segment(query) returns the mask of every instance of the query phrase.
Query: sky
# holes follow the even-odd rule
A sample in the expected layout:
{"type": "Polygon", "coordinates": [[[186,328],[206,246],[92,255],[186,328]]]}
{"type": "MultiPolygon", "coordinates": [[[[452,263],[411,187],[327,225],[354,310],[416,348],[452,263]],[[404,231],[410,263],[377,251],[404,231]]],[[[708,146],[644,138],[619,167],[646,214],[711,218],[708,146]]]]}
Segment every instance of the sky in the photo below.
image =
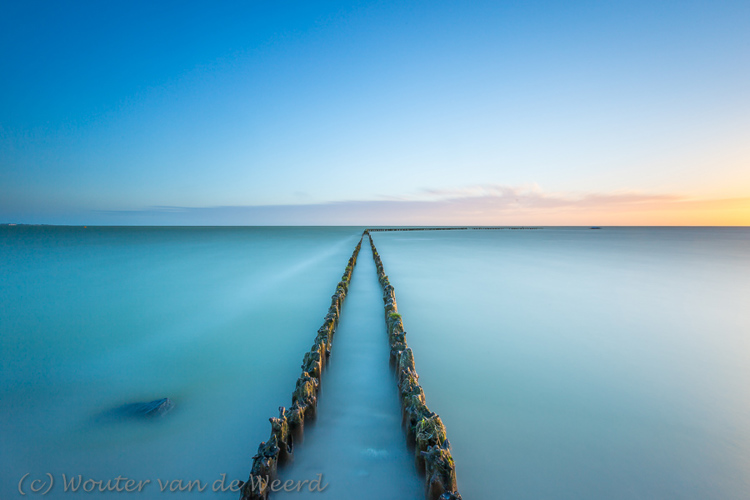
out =
{"type": "Polygon", "coordinates": [[[34,2],[0,2],[0,223],[152,225],[750,225],[750,1],[545,1],[213,2],[34,2]]]}

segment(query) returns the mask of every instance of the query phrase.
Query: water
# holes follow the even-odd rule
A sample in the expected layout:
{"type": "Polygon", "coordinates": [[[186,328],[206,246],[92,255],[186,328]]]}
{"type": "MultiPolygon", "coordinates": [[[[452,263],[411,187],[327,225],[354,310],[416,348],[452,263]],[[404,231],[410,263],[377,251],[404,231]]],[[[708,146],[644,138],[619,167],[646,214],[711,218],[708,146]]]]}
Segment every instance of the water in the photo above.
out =
{"type": "Polygon", "coordinates": [[[749,229],[606,228],[601,230],[548,228],[522,231],[454,231],[372,234],[396,294],[429,406],[441,415],[453,446],[460,489],[465,498],[550,499],[744,499],[750,497],[750,293],[750,233],[749,229]]]}
{"type": "MultiPolygon", "coordinates": [[[[304,352],[308,350],[329,306],[331,296],[362,230],[349,228],[7,228],[0,234],[2,275],[0,327],[1,389],[0,498],[16,498],[18,480],[28,472],[32,478],[52,473],[58,483],[46,498],[64,498],[60,474],[105,480],[119,476],[151,481],[144,499],[160,494],[157,479],[214,482],[224,473],[228,479],[246,479],[259,442],[267,439],[270,431],[269,417],[277,414],[277,406],[289,404],[304,352]],[[174,411],[163,419],[142,421],[102,419],[102,413],[125,404],[152,400],[169,396],[176,404],[174,411]]],[[[212,485],[200,497],[237,498],[237,493],[211,494],[212,485]]]]}
{"type": "MultiPolygon", "coordinates": [[[[459,487],[465,498],[552,499],[686,498],[743,499],[750,496],[750,339],[750,231],[746,229],[609,229],[548,228],[529,230],[372,233],[397,296],[428,403],[445,421],[457,464],[459,487]]],[[[211,493],[215,479],[246,479],[258,442],[267,439],[278,405],[288,406],[302,358],[321,323],[342,270],[361,233],[359,228],[42,228],[0,228],[0,498],[18,498],[17,481],[28,472],[30,480],[51,472],[58,483],[46,498],[68,498],[59,482],[62,474],[105,480],[120,476],[151,481],[141,499],[160,496],[157,480],[200,480],[209,487],[195,498],[236,498],[236,492],[211,493]],[[163,419],[140,421],[100,418],[109,409],[168,396],[176,402],[175,410],[163,419]]],[[[402,435],[373,435],[373,443],[351,443],[351,450],[374,449],[370,468],[363,454],[356,460],[334,455],[352,421],[335,423],[343,395],[357,379],[383,391],[382,429],[392,424],[394,387],[383,367],[372,363],[355,379],[357,350],[382,334],[383,347],[373,344],[364,351],[386,349],[380,301],[372,310],[368,298],[376,284],[368,247],[363,246],[353,283],[361,293],[348,297],[336,343],[320,403],[320,417],[286,474],[304,479],[313,471],[351,489],[385,473],[403,487],[403,498],[413,498],[411,470],[399,477],[402,435]],[[384,450],[393,457],[378,463],[384,450]]],[[[379,498],[377,488],[354,491],[358,498],[379,498]]]]}

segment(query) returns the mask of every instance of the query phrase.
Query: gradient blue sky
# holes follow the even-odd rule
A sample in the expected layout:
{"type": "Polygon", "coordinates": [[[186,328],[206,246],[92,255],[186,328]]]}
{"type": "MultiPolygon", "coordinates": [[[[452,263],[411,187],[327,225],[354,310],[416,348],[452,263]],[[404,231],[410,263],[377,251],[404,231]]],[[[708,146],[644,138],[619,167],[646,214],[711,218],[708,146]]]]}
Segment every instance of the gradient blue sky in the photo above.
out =
{"type": "Polygon", "coordinates": [[[560,2],[554,1],[494,2],[238,2],[217,4],[182,2],[3,2],[0,14],[0,222],[79,224],[698,224],[750,224],[750,1],[682,1],[676,2],[560,2]]]}

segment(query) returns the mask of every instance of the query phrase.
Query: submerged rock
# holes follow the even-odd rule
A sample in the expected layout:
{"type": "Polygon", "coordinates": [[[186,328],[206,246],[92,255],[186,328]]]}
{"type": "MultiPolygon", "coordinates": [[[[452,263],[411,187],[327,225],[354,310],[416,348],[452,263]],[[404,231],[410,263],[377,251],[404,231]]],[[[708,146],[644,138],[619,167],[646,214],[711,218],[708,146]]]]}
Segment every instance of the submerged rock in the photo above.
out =
{"type": "Polygon", "coordinates": [[[168,398],[162,398],[150,402],[134,403],[123,405],[116,410],[117,413],[123,416],[140,417],[152,417],[163,416],[174,408],[174,403],[168,398]]]}

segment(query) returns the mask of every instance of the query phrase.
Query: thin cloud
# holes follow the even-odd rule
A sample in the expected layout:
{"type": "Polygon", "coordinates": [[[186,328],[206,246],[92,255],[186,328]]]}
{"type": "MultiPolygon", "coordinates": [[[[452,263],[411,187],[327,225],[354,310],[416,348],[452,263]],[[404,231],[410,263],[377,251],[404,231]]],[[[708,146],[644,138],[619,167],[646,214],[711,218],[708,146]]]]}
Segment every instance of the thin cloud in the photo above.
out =
{"type": "Polygon", "coordinates": [[[412,197],[290,205],[191,207],[157,206],[141,210],[98,212],[112,223],[138,224],[217,225],[463,225],[687,225],[747,225],[750,212],[750,198],[700,200],[677,194],[658,194],[631,192],[581,193],[546,192],[536,185],[517,186],[479,185],[450,190],[425,189],[412,197]]]}

